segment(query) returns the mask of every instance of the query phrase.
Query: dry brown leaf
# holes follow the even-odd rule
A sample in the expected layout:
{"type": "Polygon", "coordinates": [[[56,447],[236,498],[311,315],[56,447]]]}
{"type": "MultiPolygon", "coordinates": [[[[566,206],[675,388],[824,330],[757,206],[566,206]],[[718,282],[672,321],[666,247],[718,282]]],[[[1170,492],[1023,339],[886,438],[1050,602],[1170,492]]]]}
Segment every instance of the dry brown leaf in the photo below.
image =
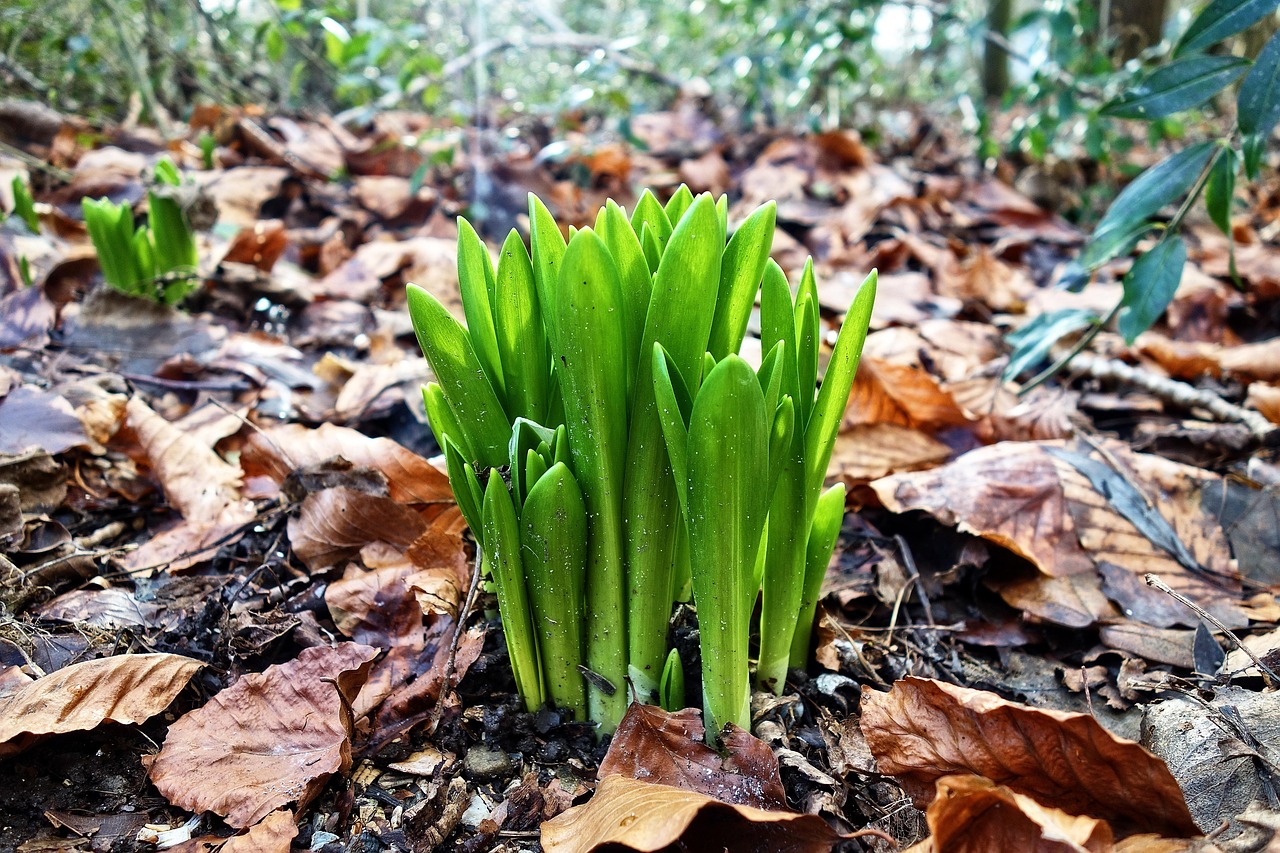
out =
{"type": "Polygon", "coordinates": [[[725,802],[761,809],[785,810],[787,806],[776,759],[768,745],[736,726],[731,726],[724,740],[727,757],[723,757],[704,742],[705,732],[700,713],[695,708],[669,713],[660,708],[632,702],[619,726],[596,776],[601,779],[617,774],[644,781],[699,792],[725,802]]]}
{"type": "Polygon", "coordinates": [[[1102,582],[1096,573],[1084,573],[1061,577],[1053,577],[1035,574],[1010,578],[988,579],[986,584],[996,591],[1006,603],[1032,618],[1074,628],[1084,628],[1099,622],[1121,618],[1120,611],[1109,601],[1102,588],[1102,582]]]}
{"type": "Polygon", "coordinates": [[[347,488],[330,488],[307,496],[297,514],[289,519],[287,527],[290,541],[297,556],[314,572],[354,557],[369,543],[384,542],[403,552],[428,528],[418,513],[388,497],[382,497],[347,488]]]}
{"type": "Polygon", "coordinates": [[[898,474],[871,483],[871,487],[890,511],[925,510],[945,524],[988,539],[1031,561],[1042,573],[1056,578],[1093,571],[1093,562],[1079,545],[1074,521],[1068,511],[1058,471],[1052,459],[1036,444],[1006,442],[974,450],[946,465],[926,472],[898,474]]]}
{"type": "Polygon", "coordinates": [[[1104,822],[1090,817],[1073,815],[1041,805],[1031,798],[979,776],[951,775],[937,779],[935,798],[928,808],[926,816],[932,837],[909,849],[908,853],[989,853],[995,851],[1031,853],[1111,853],[1113,837],[1110,827],[1104,822]]]}
{"type": "Polygon", "coordinates": [[[920,807],[933,799],[935,780],[954,773],[974,773],[1036,799],[1042,805],[1109,821],[1119,834],[1150,832],[1181,838],[1200,834],[1178,786],[1165,764],[1138,744],[1112,736],[1089,715],[1037,709],[1003,700],[998,695],[910,676],[883,694],[864,687],[861,726],[882,771],[896,777],[920,807]]]}
{"type": "Polygon", "coordinates": [[[226,462],[213,450],[156,413],[140,398],[134,396],[127,404],[128,422],[135,432],[140,446],[171,505],[179,511],[185,520],[195,523],[215,522],[233,517],[247,519],[253,512],[240,501],[241,473],[239,468],[226,462]]]}
{"type": "Polygon", "coordinates": [[[236,235],[223,258],[221,263],[236,263],[250,265],[268,274],[289,245],[285,225],[280,220],[264,220],[256,223],[250,228],[244,228],[236,235]]]}
{"type": "Polygon", "coordinates": [[[25,451],[43,450],[51,454],[62,453],[71,448],[86,444],[86,434],[79,418],[69,402],[63,396],[29,385],[23,385],[0,397],[0,454],[19,454],[25,451]]]}
{"type": "Polygon", "coordinates": [[[271,812],[295,802],[302,809],[335,773],[344,773],[351,767],[351,721],[347,709],[366,678],[378,650],[353,643],[304,649],[297,659],[242,678],[173,724],[149,772],[155,787],[173,804],[194,812],[212,811],[223,816],[229,825],[241,828],[257,823],[271,812]]]}
{"type": "Polygon", "coordinates": [[[685,850],[724,851],[728,853],[828,853],[841,837],[818,816],[730,805],[698,793],[614,775],[605,778],[587,805],[574,807],[542,825],[541,842],[545,853],[589,853],[609,845],[612,850],[659,851],[679,842],[685,850]]]}
{"type": "Polygon", "coordinates": [[[848,485],[862,484],[895,473],[932,467],[946,460],[951,454],[950,448],[920,430],[889,423],[861,424],[837,434],[827,476],[840,479],[848,485]]]}
{"type": "Polygon", "coordinates": [[[1256,410],[1273,423],[1280,424],[1280,386],[1266,383],[1256,382],[1249,386],[1246,405],[1256,410]]]}
{"type": "Polygon", "coordinates": [[[1074,421],[1079,417],[1078,409],[1079,393],[1060,389],[1038,388],[1021,399],[1012,383],[1002,383],[998,377],[983,377],[945,383],[943,387],[963,410],[977,420],[973,431],[983,442],[1052,440],[1068,438],[1075,433],[1074,421]]]}
{"type": "Polygon", "coordinates": [[[93,729],[105,722],[132,724],[146,720],[166,709],[203,663],[183,656],[168,654],[128,654],[70,665],[0,695],[0,759],[20,752],[41,736],[93,729]]]}
{"type": "Polygon", "coordinates": [[[447,476],[424,459],[388,438],[370,438],[355,430],[326,423],[313,430],[297,424],[290,424],[250,437],[241,460],[247,475],[266,475],[279,484],[293,470],[319,464],[339,455],[356,466],[378,469],[386,477],[391,499],[403,503],[454,503],[447,476]]]}
{"type": "Polygon", "coordinates": [[[297,836],[298,830],[293,812],[281,809],[271,813],[244,833],[226,838],[215,836],[195,838],[168,849],[170,853],[210,853],[215,850],[219,853],[290,853],[292,840],[297,836]]]}
{"type": "Polygon", "coordinates": [[[864,424],[889,423],[930,431],[949,426],[966,425],[970,420],[948,393],[942,390],[935,379],[922,369],[892,363],[871,357],[864,357],[859,364],[842,426],[846,428],[864,424]]]}
{"type": "Polygon", "coordinates": [[[953,382],[969,378],[977,374],[983,366],[1001,355],[1003,345],[998,331],[990,324],[944,319],[924,321],[915,327],[892,327],[869,335],[864,348],[864,358],[870,357],[897,364],[925,369],[943,381],[953,382]]]}

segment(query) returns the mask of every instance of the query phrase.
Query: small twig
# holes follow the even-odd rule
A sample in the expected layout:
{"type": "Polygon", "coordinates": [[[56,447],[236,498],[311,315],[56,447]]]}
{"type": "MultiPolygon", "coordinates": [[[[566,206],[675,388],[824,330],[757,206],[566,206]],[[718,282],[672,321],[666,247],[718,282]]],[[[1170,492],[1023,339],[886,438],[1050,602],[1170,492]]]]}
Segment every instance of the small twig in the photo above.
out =
{"type": "Polygon", "coordinates": [[[1273,689],[1280,680],[1280,676],[1268,666],[1250,649],[1218,618],[1184,595],[1172,589],[1153,573],[1146,573],[1143,578],[1147,584],[1168,595],[1191,610],[1200,618],[1209,623],[1222,632],[1235,646],[1249,657],[1259,670],[1268,689],[1273,689]]]}
{"type": "Polygon", "coordinates": [[[450,641],[450,645],[443,682],[432,715],[431,730],[435,729],[438,723],[448,696],[456,690],[458,680],[456,663],[457,655],[465,627],[465,622],[475,603],[482,580],[482,550],[477,543],[475,562],[467,594],[457,613],[453,634],[450,641]]]}
{"type": "Polygon", "coordinates": [[[930,626],[935,626],[936,622],[932,613],[931,604],[913,557],[910,547],[901,535],[895,535],[895,539],[910,577],[915,586],[925,613],[926,620],[930,626]]]}
{"type": "Polygon", "coordinates": [[[1241,423],[1258,439],[1265,439],[1278,428],[1258,412],[1229,402],[1209,391],[1196,388],[1184,382],[1150,373],[1117,360],[1085,354],[1077,358],[1076,367],[1097,380],[1123,382],[1148,392],[1167,402],[1186,408],[1202,408],[1220,422],[1241,423]]]}

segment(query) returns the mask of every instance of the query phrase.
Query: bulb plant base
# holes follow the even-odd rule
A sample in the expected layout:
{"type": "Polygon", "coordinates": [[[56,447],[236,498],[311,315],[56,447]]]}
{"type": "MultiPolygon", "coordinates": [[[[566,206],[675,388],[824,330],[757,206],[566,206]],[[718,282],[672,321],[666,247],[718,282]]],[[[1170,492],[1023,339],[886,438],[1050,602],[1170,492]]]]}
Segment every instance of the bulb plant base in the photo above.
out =
{"type": "Polygon", "coordinates": [[[460,219],[458,261],[465,327],[426,290],[409,285],[408,310],[436,380],[424,387],[424,403],[462,513],[473,531],[495,590],[518,689],[530,710],[550,701],[598,724],[601,734],[614,731],[629,701],[683,705],[683,667],[667,641],[672,605],[691,589],[700,624],[704,708],[713,737],[726,722],[749,726],[749,636],[756,597],[763,591],[759,685],[781,693],[788,666],[806,662],[816,598],[843,516],[843,488],[820,491],[875,299],[875,273],[870,274],[848,312],[820,388],[816,385],[820,334],[816,284],[809,264],[794,298],[784,274],[769,258],[775,222],[774,204],[763,205],[728,236],[727,201],[680,188],[665,205],[646,190],[630,215],[610,200],[591,226],[565,236],[542,202],[530,195],[531,251],[513,229],[502,245],[496,264],[468,222],[460,219]],[[759,294],[766,355],[758,372],[737,355],[759,294]]]}

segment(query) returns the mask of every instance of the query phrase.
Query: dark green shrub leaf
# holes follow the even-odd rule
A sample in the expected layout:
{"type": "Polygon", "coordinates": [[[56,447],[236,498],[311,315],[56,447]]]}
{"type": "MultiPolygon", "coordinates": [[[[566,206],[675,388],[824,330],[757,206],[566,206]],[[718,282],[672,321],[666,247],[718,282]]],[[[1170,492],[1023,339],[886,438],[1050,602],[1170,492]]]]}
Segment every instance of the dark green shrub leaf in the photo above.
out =
{"type": "Polygon", "coordinates": [[[1198,106],[1238,78],[1249,65],[1246,60],[1230,56],[1192,56],[1160,67],[1134,88],[1102,109],[1101,114],[1120,118],[1155,119],[1198,106]]]}
{"type": "Polygon", "coordinates": [[[1175,51],[1177,56],[1210,46],[1240,31],[1273,12],[1280,6],[1280,0],[1213,0],[1195,19],[1184,34],[1175,51]]]}
{"type": "Polygon", "coordinates": [[[1149,229],[1147,221],[1162,208],[1180,199],[1193,185],[1215,150],[1216,143],[1208,141],[1194,145],[1175,154],[1145,171],[1119,194],[1095,229],[1078,262],[1083,269],[1089,271],[1112,259],[1129,252],[1149,229]]]}
{"type": "Polygon", "coordinates": [[[1118,328],[1128,344],[1132,344],[1138,335],[1152,326],[1169,305],[1180,282],[1186,258],[1186,247],[1180,236],[1174,235],[1165,238],[1155,247],[1137,260],[1123,280],[1124,295],[1118,321],[1118,328]]]}
{"type": "Polygon", "coordinates": [[[1261,164],[1266,150],[1266,137],[1255,134],[1244,137],[1242,144],[1242,151],[1245,175],[1251,181],[1257,181],[1260,175],[1261,164]]]}
{"type": "Polygon", "coordinates": [[[1239,156],[1234,149],[1227,148],[1222,151],[1212,167],[1205,189],[1205,205],[1211,219],[1225,235],[1231,233],[1230,218],[1236,175],[1239,165],[1239,156]]]}
{"type": "Polygon", "coordinates": [[[1269,137],[1280,116],[1280,32],[1268,41],[1259,54],[1251,70],[1242,84],[1238,96],[1238,127],[1243,134],[1269,137]]]}
{"type": "Polygon", "coordinates": [[[1086,309],[1062,309],[1037,316],[1020,328],[1006,336],[1007,342],[1014,348],[1002,376],[1003,381],[1012,380],[1027,370],[1036,366],[1046,358],[1054,344],[1064,337],[1098,322],[1098,318],[1093,312],[1086,309]]]}

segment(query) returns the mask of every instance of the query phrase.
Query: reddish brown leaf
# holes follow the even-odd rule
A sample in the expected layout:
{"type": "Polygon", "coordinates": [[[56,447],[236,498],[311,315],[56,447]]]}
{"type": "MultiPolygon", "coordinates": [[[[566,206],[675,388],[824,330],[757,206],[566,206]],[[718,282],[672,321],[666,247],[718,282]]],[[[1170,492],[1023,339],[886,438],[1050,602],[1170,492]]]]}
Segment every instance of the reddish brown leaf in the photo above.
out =
{"type": "Polygon", "coordinates": [[[226,462],[213,450],[156,413],[140,398],[129,399],[127,410],[129,424],[135,432],[141,447],[169,501],[187,521],[197,523],[224,520],[231,516],[249,518],[252,510],[240,505],[241,472],[239,468],[226,462]]]}
{"type": "Polygon", "coordinates": [[[294,802],[303,808],[335,773],[345,773],[351,767],[351,721],[347,709],[367,677],[377,650],[350,642],[333,647],[306,648],[293,662],[269,667],[264,672],[247,675],[174,723],[149,772],[154,785],[171,803],[191,811],[212,811],[223,816],[228,824],[240,828],[255,824],[273,811],[294,802]]]}
{"type": "Polygon", "coordinates": [[[865,356],[859,363],[843,425],[847,428],[862,424],[889,423],[931,431],[944,427],[966,425],[970,420],[951,396],[940,388],[936,380],[919,368],[896,364],[865,356]]]}
{"type": "Polygon", "coordinates": [[[722,801],[762,809],[778,810],[787,808],[776,759],[768,746],[744,730],[732,725],[724,741],[728,756],[724,759],[704,742],[705,732],[700,713],[693,708],[671,713],[654,706],[632,703],[617,730],[597,774],[600,779],[617,774],[640,780],[699,792],[722,801]]]}
{"type": "Polygon", "coordinates": [[[382,472],[388,482],[390,498],[401,503],[452,503],[453,499],[446,475],[421,457],[387,438],[369,438],[352,429],[326,423],[313,430],[294,423],[250,437],[241,462],[248,476],[265,475],[279,483],[295,469],[319,464],[339,455],[356,466],[374,468],[382,472]]]}
{"type": "Polygon", "coordinates": [[[937,779],[937,795],[926,811],[932,837],[912,847],[907,853],[989,853],[993,851],[1030,853],[1111,853],[1113,839],[1110,827],[1104,822],[1093,818],[1073,815],[1040,805],[1033,799],[979,776],[952,775],[937,779]]]}
{"type": "Polygon", "coordinates": [[[307,496],[297,514],[288,520],[288,530],[290,541],[298,557],[314,571],[351,559],[370,543],[388,543],[403,553],[426,529],[426,524],[416,512],[390,498],[376,496],[346,488],[330,488],[307,496]]]}
{"type": "Polygon", "coordinates": [[[105,722],[128,724],[141,722],[164,711],[203,663],[182,656],[169,654],[128,654],[70,665],[28,683],[9,682],[11,688],[0,696],[0,759],[20,752],[41,736],[93,729],[105,722]]]}
{"type": "Polygon", "coordinates": [[[860,424],[837,434],[827,477],[837,477],[849,485],[866,483],[894,473],[928,468],[943,462],[952,454],[950,448],[919,430],[890,423],[860,424]]]}
{"type": "Polygon", "coordinates": [[[287,233],[283,223],[278,220],[268,220],[255,223],[251,228],[244,228],[235,237],[223,258],[223,263],[237,263],[249,265],[268,273],[288,246],[287,233]]]}
{"type": "Polygon", "coordinates": [[[268,815],[261,821],[243,833],[229,838],[210,836],[192,839],[169,849],[169,853],[210,853],[215,850],[219,853],[290,853],[292,840],[296,837],[298,830],[293,813],[288,810],[277,810],[268,815]]]}
{"type": "Polygon", "coordinates": [[[659,851],[679,843],[680,849],[696,851],[727,851],[731,853],[828,853],[841,837],[818,816],[730,805],[702,794],[673,787],[643,782],[620,775],[612,775],[604,779],[588,804],[573,808],[542,825],[541,842],[546,853],[585,853],[606,848],[614,850],[659,851]]]}
{"type": "Polygon", "coordinates": [[[910,676],[883,694],[864,688],[861,726],[882,771],[897,777],[919,806],[932,801],[935,781],[944,775],[970,773],[985,777],[1054,809],[1108,820],[1121,835],[1147,831],[1175,837],[1199,834],[1178,786],[1165,764],[1138,744],[1112,736],[1089,715],[1035,709],[1007,701],[993,694],[910,676]]]}
{"type": "Polygon", "coordinates": [[[1057,467],[1052,459],[1035,445],[1007,442],[974,450],[945,466],[925,472],[895,475],[870,484],[885,506],[896,513],[921,508],[945,523],[992,541],[1031,561],[1040,571],[1049,576],[1062,577],[1091,571],[1094,563],[1078,544],[1075,525],[1068,511],[1057,467]]]}

